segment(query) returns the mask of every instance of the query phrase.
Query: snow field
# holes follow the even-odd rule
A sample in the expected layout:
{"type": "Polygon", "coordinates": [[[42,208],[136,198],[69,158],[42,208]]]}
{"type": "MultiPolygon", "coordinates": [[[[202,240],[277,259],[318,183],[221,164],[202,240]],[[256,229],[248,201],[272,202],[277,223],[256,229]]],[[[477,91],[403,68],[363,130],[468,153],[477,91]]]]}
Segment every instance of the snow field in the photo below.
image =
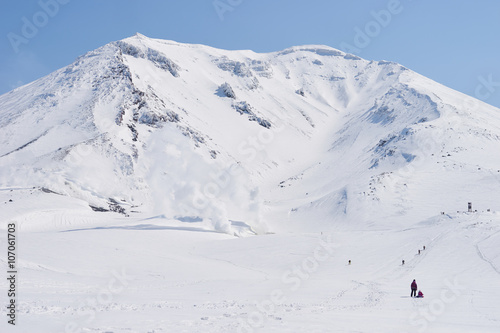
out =
{"type": "MultiPolygon", "coordinates": [[[[452,217],[439,217],[402,229],[331,230],[320,233],[287,233],[237,238],[198,227],[196,222],[182,223],[161,219],[114,221],[104,219],[90,227],[76,228],[67,225],[19,232],[19,330],[42,332],[197,332],[294,332],[306,330],[316,332],[493,332],[498,329],[499,290],[493,287],[499,281],[500,251],[496,245],[500,231],[498,213],[458,214],[452,217]],[[415,278],[425,295],[424,299],[411,299],[409,284],[415,278]]],[[[5,231],[0,236],[5,240],[5,231]]]]}

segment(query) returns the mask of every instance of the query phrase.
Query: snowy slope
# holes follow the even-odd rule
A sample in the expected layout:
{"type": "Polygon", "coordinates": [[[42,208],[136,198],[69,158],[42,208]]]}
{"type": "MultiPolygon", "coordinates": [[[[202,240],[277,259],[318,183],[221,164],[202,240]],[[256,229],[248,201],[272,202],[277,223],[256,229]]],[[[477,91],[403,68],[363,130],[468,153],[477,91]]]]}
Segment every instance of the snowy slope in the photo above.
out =
{"type": "MultiPolygon", "coordinates": [[[[497,332],[500,326],[499,308],[500,230],[498,191],[500,183],[500,110],[441,85],[395,63],[361,59],[326,46],[308,45],[263,55],[250,51],[230,51],[152,39],[139,34],[86,53],[69,66],[0,97],[0,247],[6,248],[7,224],[16,223],[19,241],[19,332],[497,332]],[[416,278],[426,297],[420,300],[409,299],[409,283],[416,278]],[[464,212],[471,201],[476,212],[464,212]]],[[[6,258],[0,258],[6,272],[6,258]]]]}
{"type": "Polygon", "coordinates": [[[435,83],[395,63],[367,61],[325,46],[302,46],[268,54],[259,54],[249,51],[227,51],[148,38],[138,34],[133,37],[106,45],[79,58],[70,66],[0,97],[2,116],[0,138],[1,187],[41,187],[85,202],[94,207],[119,211],[127,215],[179,217],[187,216],[205,219],[218,230],[230,232],[230,220],[243,221],[260,232],[273,229],[276,222],[308,223],[311,212],[316,220],[357,220],[380,215],[385,218],[399,217],[402,211],[411,218],[426,218],[444,211],[454,211],[469,201],[481,202],[483,208],[499,208],[482,182],[496,184],[500,180],[498,151],[500,122],[497,109],[435,83]],[[446,194],[468,187],[467,195],[448,199],[446,194]],[[433,187],[436,182],[443,182],[443,186],[433,187]]]}
{"type": "MultiPolygon", "coordinates": [[[[458,214],[433,219],[411,225],[407,228],[351,230],[320,233],[287,233],[239,238],[194,227],[174,226],[164,219],[136,221],[124,220],[110,224],[109,219],[78,228],[66,227],[66,232],[43,231],[18,233],[19,244],[18,265],[19,269],[17,327],[12,327],[2,320],[0,326],[3,332],[263,332],[498,332],[500,321],[498,310],[500,304],[499,277],[500,265],[500,218],[497,214],[458,214]],[[415,278],[425,297],[421,299],[410,299],[410,283],[415,278]]],[[[3,305],[0,312],[5,319],[6,309],[3,305]]],[[[0,231],[1,240],[6,238],[5,231],[0,231]]],[[[5,291],[7,286],[2,280],[0,287],[5,291]]],[[[2,304],[8,300],[2,294],[2,304]]]]}

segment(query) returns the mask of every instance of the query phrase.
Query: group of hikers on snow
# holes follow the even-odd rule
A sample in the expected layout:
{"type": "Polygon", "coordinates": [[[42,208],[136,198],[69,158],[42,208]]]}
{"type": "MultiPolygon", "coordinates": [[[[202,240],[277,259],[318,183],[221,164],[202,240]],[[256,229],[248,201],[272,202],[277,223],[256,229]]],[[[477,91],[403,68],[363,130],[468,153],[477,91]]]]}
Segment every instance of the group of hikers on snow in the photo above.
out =
{"type": "Polygon", "coordinates": [[[415,278],[411,284],[411,293],[410,297],[424,298],[422,297],[424,297],[423,293],[419,290],[417,295],[417,288],[418,290],[417,284],[415,278]]]}
{"type": "MultiPolygon", "coordinates": [[[[418,252],[419,256],[421,254],[421,250],[419,248],[418,252]]],[[[405,263],[405,260],[402,260],[402,265],[406,264],[405,263]]],[[[424,244],[423,249],[424,251],[426,248],[424,244]]]]}
{"type": "MultiPolygon", "coordinates": [[[[410,297],[423,298],[424,296],[424,294],[419,290],[417,295],[418,286],[417,288],[417,285],[416,280],[414,279],[411,284],[411,292],[410,297]]],[[[351,260],[349,258],[348,262],[348,265],[351,265],[351,260]]],[[[402,259],[402,265],[406,264],[405,263],[404,259],[403,261],[402,259]]],[[[423,250],[425,250],[425,248],[427,247],[423,246],[423,250]]],[[[418,250],[418,254],[420,254],[420,250],[418,250]]]]}

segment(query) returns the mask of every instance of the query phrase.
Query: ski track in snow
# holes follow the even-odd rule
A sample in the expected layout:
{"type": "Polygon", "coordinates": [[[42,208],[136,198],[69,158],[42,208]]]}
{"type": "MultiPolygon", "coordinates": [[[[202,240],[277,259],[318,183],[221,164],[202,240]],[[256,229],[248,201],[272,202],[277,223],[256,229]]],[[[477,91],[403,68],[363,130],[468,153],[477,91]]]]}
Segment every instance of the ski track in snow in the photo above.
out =
{"type": "Polygon", "coordinates": [[[493,237],[498,236],[496,235],[500,234],[500,231],[496,232],[496,233],[489,235],[475,244],[476,249],[478,254],[480,258],[486,262],[491,266],[493,270],[500,274],[500,268],[496,266],[498,264],[495,264],[492,260],[488,259],[485,255],[481,250],[481,243],[482,243],[493,237]]]}

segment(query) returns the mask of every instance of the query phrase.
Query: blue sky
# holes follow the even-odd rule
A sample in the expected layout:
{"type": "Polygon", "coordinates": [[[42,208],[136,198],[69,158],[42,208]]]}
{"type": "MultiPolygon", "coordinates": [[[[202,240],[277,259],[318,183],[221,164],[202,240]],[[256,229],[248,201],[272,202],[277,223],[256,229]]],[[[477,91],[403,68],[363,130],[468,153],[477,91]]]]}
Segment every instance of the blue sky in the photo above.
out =
{"type": "Polygon", "coordinates": [[[32,81],[73,62],[78,56],[112,41],[122,39],[139,32],[149,37],[173,40],[186,43],[198,43],[226,49],[249,49],[259,52],[277,51],[295,45],[322,44],[352,52],[365,59],[394,61],[450,87],[500,108],[500,1],[496,0],[307,0],[54,0],[3,1],[0,16],[0,94],[32,81]]]}

